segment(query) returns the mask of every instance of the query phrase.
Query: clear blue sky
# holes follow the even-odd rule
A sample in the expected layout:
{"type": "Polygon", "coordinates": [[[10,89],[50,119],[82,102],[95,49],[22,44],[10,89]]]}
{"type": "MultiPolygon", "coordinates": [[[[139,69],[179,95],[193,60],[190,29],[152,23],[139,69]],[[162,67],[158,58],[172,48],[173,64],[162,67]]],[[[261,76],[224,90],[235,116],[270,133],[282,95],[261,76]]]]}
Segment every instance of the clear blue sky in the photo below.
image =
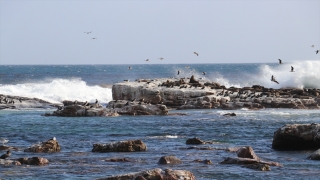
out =
{"type": "Polygon", "coordinates": [[[184,1],[158,0],[126,0],[113,1],[93,0],[0,0],[0,65],[9,64],[141,64],[145,63],[156,64],[201,63],[250,63],[254,62],[263,63],[273,62],[277,63],[279,58],[286,61],[320,60],[320,53],[316,55],[315,51],[320,48],[320,0],[230,0],[188,0],[184,1]],[[198,52],[199,56],[194,55],[194,51],[198,52]],[[158,60],[161,56],[164,60],[158,60]],[[147,63],[145,59],[151,59],[147,63]],[[93,31],[89,34],[83,33],[93,31]]]}

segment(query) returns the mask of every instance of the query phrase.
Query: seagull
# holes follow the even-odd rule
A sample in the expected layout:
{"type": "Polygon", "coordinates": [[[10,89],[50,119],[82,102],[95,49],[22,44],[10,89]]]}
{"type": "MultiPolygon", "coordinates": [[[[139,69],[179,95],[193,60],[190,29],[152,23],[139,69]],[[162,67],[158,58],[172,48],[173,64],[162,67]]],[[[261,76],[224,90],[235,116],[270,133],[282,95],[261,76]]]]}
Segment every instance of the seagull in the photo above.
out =
{"type": "Polygon", "coordinates": [[[9,140],[5,138],[0,138],[0,141],[2,144],[3,145],[8,142],[9,142],[9,140]]]}
{"type": "Polygon", "coordinates": [[[129,82],[129,80],[127,79],[123,80],[126,82],[129,82]]]}
{"type": "Polygon", "coordinates": [[[149,61],[149,59],[144,60],[147,61],[149,61]]]}
{"type": "Polygon", "coordinates": [[[93,40],[98,39],[94,37],[93,39],[92,37],[93,40]]]}
{"type": "Polygon", "coordinates": [[[282,64],[282,60],[281,59],[277,59],[279,60],[279,64],[282,64]]]}
{"type": "Polygon", "coordinates": [[[8,150],[6,154],[1,155],[0,159],[4,159],[8,158],[11,154],[9,150],[8,150]]]}
{"type": "Polygon", "coordinates": [[[53,140],[56,141],[56,137],[54,137],[49,140],[53,140]]]}
{"type": "Polygon", "coordinates": [[[98,102],[97,98],[95,104],[99,103],[98,102]]]}
{"type": "Polygon", "coordinates": [[[85,32],[83,33],[89,34],[93,32],[91,31],[89,32],[85,32]]]}
{"type": "Polygon", "coordinates": [[[128,69],[131,70],[132,68],[133,67],[129,66],[128,69]]]}
{"type": "Polygon", "coordinates": [[[161,57],[157,59],[164,60],[162,59],[165,59],[161,57]]]}
{"type": "Polygon", "coordinates": [[[312,48],[314,48],[314,45],[311,45],[312,48]]]}
{"type": "Polygon", "coordinates": [[[180,73],[179,69],[178,71],[178,74],[177,75],[181,74],[180,73]]]}
{"type": "Polygon", "coordinates": [[[197,56],[200,55],[196,52],[193,53],[196,54],[197,56]]]}
{"type": "Polygon", "coordinates": [[[294,68],[295,67],[291,66],[291,72],[294,72],[294,68]]]}
{"type": "Polygon", "coordinates": [[[316,54],[318,54],[320,50],[316,50],[316,52],[315,50],[316,54]]]}

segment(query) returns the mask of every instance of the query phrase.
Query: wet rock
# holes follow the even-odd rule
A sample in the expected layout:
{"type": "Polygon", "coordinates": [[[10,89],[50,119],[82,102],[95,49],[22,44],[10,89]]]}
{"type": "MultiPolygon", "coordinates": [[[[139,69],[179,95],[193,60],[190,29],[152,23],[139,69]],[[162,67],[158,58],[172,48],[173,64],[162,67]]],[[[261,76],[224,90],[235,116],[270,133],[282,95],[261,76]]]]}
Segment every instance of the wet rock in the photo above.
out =
{"type": "Polygon", "coordinates": [[[174,156],[163,156],[159,159],[158,164],[181,164],[182,162],[180,159],[174,156]]]}
{"type": "Polygon", "coordinates": [[[106,162],[129,162],[131,161],[127,158],[110,158],[112,159],[107,159],[106,162]]]}
{"type": "Polygon", "coordinates": [[[0,165],[7,166],[19,166],[22,164],[20,162],[16,160],[4,159],[0,159],[0,165]]]}
{"type": "Polygon", "coordinates": [[[154,169],[153,169],[140,172],[126,174],[109,177],[97,179],[100,180],[122,180],[137,179],[145,180],[143,179],[150,180],[181,180],[179,179],[188,180],[194,180],[196,179],[194,175],[190,171],[182,170],[177,170],[167,169],[163,170],[158,168],[154,169]]]}
{"type": "Polygon", "coordinates": [[[247,168],[263,171],[269,171],[271,170],[270,165],[266,164],[254,163],[256,164],[248,164],[244,166],[247,168]]]}
{"type": "Polygon", "coordinates": [[[247,146],[246,147],[242,147],[237,150],[237,156],[241,158],[246,158],[259,160],[259,158],[254,152],[252,148],[253,147],[247,146]]]}
{"type": "Polygon", "coordinates": [[[39,157],[33,157],[31,158],[19,158],[18,160],[21,164],[32,165],[46,165],[50,162],[45,158],[39,157]]]}
{"type": "Polygon", "coordinates": [[[190,138],[186,140],[186,144],[205,144],[205,142],[196,137],[194,138],[190,138]]]}
{"type": "Polygon", "coordinates": [[[24,150],[24,152],[28,152],[43,153],[47,153],[60,152],[61,148],[57,140],[53,140],[56,138],[52,139],[42,142],[39,144],[32,145],[31,147],[24,150]]]}
{"type": "Polygon", "coordinates": [[[313,160],[320,160],[320,149],[318,149],[318,150],[312,153],[308,158],[308,159],[313,160]]]}
{"type": "Polygon", "coordinates": [[[145,151],[147,150],[147,146],[140,140],[130,140],[126,141],[122,141],[108,144],[94,144],[93,147],[92,152],[130,152],[141,151],[145,151]]]}
{"type": "Polygon", "coordinates": [[[262,164],[266,164],[270,166],[278,166],[282,167],[282,165],[280,163],[274,162],[261,161],[261,160],[245,158],[235,158],[229,157],[227,158],[221,162],[219,163],[222,164],[255,164],[257,163],[262,164]]]}
{"type": "Polygon", "coordinates": [[[207,164],[212,164],[212,161],[207,159],[203,160],[199,159],[192,161],[195,162],[207,164]]]}
{"type": "Polygon", "coordinates": [[[222,116],[236,116],[236,114],[234,113],[227,113],[222,116]]]}
{"type": "Polygon", "coordinates": [[[30,108],[48,108],[56,106],[58,104],[54,104],[47,101],[41,100],[43,99],[24,97],[20,96],[16,96],[6,95],[0,94],[0,110],[5,109],[11,109],[30,108]]]}
{"type": "Polygon", "coordinates": [[[316,149],[320,148],[320,124],[312,123],[314,124],[298,124],[286,125],[280,128],[274,132],[274,136],[272,144],[272,148],[278,150],[309,150],[316,149]]]}

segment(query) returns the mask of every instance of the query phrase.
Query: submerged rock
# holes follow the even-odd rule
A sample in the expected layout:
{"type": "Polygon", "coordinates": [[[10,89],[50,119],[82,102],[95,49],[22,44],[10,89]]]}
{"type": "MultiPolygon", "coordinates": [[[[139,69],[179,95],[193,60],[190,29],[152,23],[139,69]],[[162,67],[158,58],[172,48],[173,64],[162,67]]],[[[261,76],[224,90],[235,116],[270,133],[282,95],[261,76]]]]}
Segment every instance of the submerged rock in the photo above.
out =
{"type": "Polygon", "coordinates": [[[180,159],[174,156],[163,156],[159,159],[158,164],[181,164],[182,162],[180,159]]]}
{"type": "Polygon", "coordinates": [[[131,179],[138,180],[145,180],[143,179],[150,180],[162,180],[160,179],[167,180],[181,180],[179,179],[188,180],[196,180],[196,178],[193,174],[192,172],[184,170],[176,170],[168,169],[164,170],[157,168],[155,169],[154,169],[138,172],[120,175],[103,178],[99,178],[98,180],[133,180],[131,179]]]}
{"type": "Polygon", "coordinates": [[[34,165],[47,165],[49,163],[48,159],[40,157],[33,157],[31,158],[19,158],[18,160],[21,164],[34,165]]]}
{"type": "Polygon", "coordinates": [[[126,141],[122,141],[108,144],[94,144],[93,147],[92,152],[130,152],[141,151],[145,151],[147,150],[147,146],[140,140],[130,140],[126,141]]]}

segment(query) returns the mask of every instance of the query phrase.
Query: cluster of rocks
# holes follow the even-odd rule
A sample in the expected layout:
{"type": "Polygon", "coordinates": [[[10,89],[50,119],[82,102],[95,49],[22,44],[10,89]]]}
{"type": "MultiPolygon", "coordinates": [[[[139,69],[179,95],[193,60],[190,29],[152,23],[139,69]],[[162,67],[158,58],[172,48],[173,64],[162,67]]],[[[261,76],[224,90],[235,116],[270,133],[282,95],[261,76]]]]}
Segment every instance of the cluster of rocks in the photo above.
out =
{"type": "Polygon", "coordinates": [[[276,89],[268,88],[258,85],[254,85],[251,87],[246,87],[240,88],[232,87],[228,88],[218,83],[206,81],[202,79],[196,80],[193,75],[191,78],[171,79],[158,79],[152,80],[144,79],[140,79],[133,82],[125,82],[117,83],[112,86],[112,94],[114,100],[124,100],[129,101],[133,99],[141,99],[152,104],[163,104],[169,107],[180,109],[208,109],[212,108],[231,109],[247,108],[250,109],[275,108],[285,108],[308,109],[318,109],[320,104],[320,89],[300,89],[290,88],[276,89]]]}
{"type": "MultiPolygon", "coordinates": [[[[10,159],[11,154],[10,150],[18,150],[18,148],[1,145],[4,147],[1,149],[5,150],[4,149],[8,150],[7,153],[9,155],[4,158],[0,158],[0,164],[7,166],[13,165],[18,166],[25,164],[26,165],[36,165],[40,166],[41,165],[45,165],[49,164],[49,163],[48,159],[41,157],[32,157],[30,158],[26,157],[15,159],[10,159]]],[[[33,145],[23,151],[25,152],[44,153],[49,153],[60,152],[60,146],[56,138],[55,138],[33,145]]]]}
{"type": "Polygon", "coordinates": [[[47,101],[41,100],[43,99],[25,97],[17,96],[13,96],[0,94],[0,110],[3,109],[10,109],[29,108],[41,108],[54,107],[58,105],[56,104],[54,104],[47,101]]]}
{"type": "Polygon", "coordinates": [[[106,107],[104,107],[97,103],[78,102],[67,101],[63,101],[63,106],[59,106],[57,110],[52,113],[46,113],[45,116],[69,116],[73,117],[78,116],[108,116],[131,115],[168,115],[168,108],[164,105],[153,105],[149,103],[142,103],[142,101],[130,101],[130,103],[127,101],[119,101],[110,101],[106,107]]]}

